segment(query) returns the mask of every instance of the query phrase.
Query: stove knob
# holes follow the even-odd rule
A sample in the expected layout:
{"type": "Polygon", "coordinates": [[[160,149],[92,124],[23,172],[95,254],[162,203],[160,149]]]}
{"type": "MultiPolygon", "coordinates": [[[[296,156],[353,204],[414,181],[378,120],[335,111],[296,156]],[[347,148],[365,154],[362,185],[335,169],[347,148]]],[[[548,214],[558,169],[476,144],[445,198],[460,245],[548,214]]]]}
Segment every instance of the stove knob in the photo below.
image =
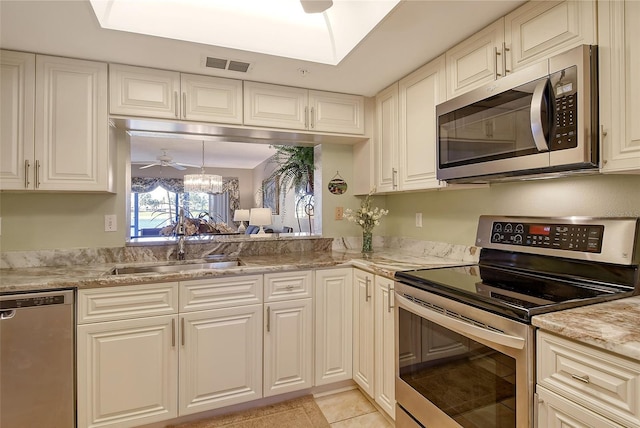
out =
{"type": "Polygon", "coordinates": [[[522,235],[515,235],[514,242],[514,243],[518,244],[522,244],[523,239],[522,235]]]}
{"type": "Polygon", "coordinates": [[[502,238],[502,236],[498,233],[496,233],[493,235],[492,242],[500,242],[502,238]]]}

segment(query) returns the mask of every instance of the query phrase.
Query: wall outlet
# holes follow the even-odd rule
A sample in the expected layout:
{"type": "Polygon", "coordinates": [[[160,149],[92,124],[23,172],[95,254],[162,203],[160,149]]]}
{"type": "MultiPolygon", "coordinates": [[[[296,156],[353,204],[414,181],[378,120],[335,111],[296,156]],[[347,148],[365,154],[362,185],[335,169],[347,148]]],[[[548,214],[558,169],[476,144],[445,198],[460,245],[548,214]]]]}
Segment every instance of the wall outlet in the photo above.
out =
{"type": "Polygon", "coordinates": [[[105,215],[104,218],[104,228],[105,232],[112,232],[117,231],[117,216],[115,215],[105,215]]]}
{"type": "Polygon", "coordinates": [[[418,227],[422,227],[422,213],[416,213],[415,216],[415,226],[418,227]]]}
{"type": "Polygon", "coordinates": [[[335,210],[335,220],[343,220],[344,212],[344,211],[343,207],[336,207],[335,210]]]}

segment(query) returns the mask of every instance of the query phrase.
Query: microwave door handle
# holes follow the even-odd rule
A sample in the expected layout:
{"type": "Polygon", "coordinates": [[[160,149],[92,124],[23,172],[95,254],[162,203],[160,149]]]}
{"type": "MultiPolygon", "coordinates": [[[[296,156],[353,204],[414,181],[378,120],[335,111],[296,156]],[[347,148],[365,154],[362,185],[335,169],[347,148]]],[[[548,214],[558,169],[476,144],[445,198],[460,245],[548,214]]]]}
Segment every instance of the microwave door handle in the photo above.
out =
{"type": "Polygon", "coordinates": [[[513,336],[503,333],[486,329],[466,322],[434,311],[417,304],[396,293],[395,297],[396,301],[396,306],[401,306],[407,309],[411,312],[421,317],[448,329],[476,340],[482,340],[495,343],[504,346],[515,349],[524,349],[525,339],[520,337],[513,336]]]}
{"type": "Polygon", "coordinates": [[[533,93],[530,110],[530,115],[531,129],[534,141],[535,144],[539,152],[544,152],[549,150],[548,143],[545,137],[543,129],[542,116],[543,112],[542,109],[542,105],[544,94],[547,84],[547,80],[545,79],[538,83],[533,93]]]}

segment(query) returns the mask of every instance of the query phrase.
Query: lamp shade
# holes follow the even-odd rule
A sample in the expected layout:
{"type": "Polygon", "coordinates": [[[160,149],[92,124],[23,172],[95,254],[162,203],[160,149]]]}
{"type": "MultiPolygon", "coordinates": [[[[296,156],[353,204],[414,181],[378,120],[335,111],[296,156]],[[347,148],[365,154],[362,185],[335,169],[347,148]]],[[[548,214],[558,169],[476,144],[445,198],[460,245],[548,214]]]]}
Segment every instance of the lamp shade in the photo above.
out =
{"type": "Polygon", "coordinates": [[[250,219],[250,210],[246,209],[239,209],[234,211],[234,221],[249,221],[250,219]]]}
{"type": "Polygon", "coordinates": [[[265,234],[263,226],[272,224],[272,213],[271,208],[252,208],[250,212],[250,219],[249,221],[250,225],[255,225],[260,227],[258,234],[265,234]]]}

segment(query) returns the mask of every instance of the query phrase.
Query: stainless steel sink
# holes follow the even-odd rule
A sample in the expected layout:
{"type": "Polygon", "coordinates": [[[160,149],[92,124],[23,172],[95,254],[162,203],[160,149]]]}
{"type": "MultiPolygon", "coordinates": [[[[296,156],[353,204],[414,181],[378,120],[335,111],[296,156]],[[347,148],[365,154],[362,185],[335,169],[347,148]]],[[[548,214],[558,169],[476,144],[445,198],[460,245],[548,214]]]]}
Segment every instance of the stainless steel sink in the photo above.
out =
{"type": "Polygon", "coordinates": [[[193,270],[218,269],[223,269],[241,266],[242,262],[238,259],[230,259],[226,260],[221,260],[192,263],[168,264],[137,266],[114,267],[110,274],[117,275],[143,273],[166,273],[193,270]]]}

